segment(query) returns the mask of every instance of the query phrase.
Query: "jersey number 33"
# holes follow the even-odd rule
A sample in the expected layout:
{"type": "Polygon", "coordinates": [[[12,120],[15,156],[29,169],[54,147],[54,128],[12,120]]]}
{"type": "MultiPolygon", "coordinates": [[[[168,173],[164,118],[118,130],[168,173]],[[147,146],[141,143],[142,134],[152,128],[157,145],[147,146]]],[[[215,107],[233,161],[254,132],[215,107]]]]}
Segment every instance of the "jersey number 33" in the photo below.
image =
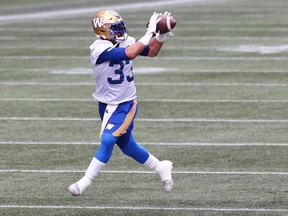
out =
{"type": "MultiPolygon", "coordinates": [[[[117,75],[119,75],[119,77],[118,79],[114,79],[110,77],[107,78],[107,81],[111,84],[122,84],[125,79],[125,77],[124,72],[123,72],[126,65],[129,65],[129,61],[127,60],[128,61],[123,61],[119,63],[117,63],[120,66],[120,67],[113,72],[117,75]]],[[[132,66],[131,69],[132,74],[131,76],[127,75],[126,78],[128,82],[132,82],[134,79],[133,73],[132,70],[132,66]]],[[[114,67],[114,66],[116,63],[112,62],[110,62],[109,65],[110,67],[114,67]]]]}

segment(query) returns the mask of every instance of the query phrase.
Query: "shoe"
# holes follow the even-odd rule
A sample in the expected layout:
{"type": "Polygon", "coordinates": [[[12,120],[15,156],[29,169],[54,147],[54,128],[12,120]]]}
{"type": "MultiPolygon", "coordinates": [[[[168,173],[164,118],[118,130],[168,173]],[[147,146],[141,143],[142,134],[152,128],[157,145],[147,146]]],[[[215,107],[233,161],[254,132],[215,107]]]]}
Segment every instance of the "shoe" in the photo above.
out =
{"type": "Polygon", "coordinates": [[[91,185],[92,181],[85,176],[83,177],[77,182],[73,184],[68,187],[68,191],[74,196],[79,196],[91,185]]]}
{"type": "Polygon", "coordinates": [[[75,183],[73,184],[68,187],[68,191],[74,196],[80,196],[81,194],[80,189],[78,185],[78,183],[75,183]]]}
{"type": "Polygon", "coordinates": [[[173,179],[169,179],[169,180],[162,181],[163,186],[165,191],[168,193],[172,191],[173,190],[173,186],[174,182],[173,184],[173,179]]]}
{"type": "Polygon", "coordinates": [[[157,172],[160,176],[164,189],[167,192],[171,192],[173,188],[173,184],[172,173],[173,163],[171,161],[165,160],[160,162],[160,165],[157,171],[157,172]]]}

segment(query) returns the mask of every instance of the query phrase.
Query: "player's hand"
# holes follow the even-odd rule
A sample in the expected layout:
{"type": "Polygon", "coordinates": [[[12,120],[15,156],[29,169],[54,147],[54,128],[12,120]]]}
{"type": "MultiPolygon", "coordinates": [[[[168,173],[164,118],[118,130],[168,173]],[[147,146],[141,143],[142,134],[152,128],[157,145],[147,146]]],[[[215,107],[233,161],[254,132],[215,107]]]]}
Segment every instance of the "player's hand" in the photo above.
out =
{"type": "Polygon", "coordinates": [[[163,15],[168,17],[172,18],[171,12],[166,11],[163,15]]]}
{"type": "Polygon", "coordinates": [[[156,29],[157,23],[162,19],[160,18],[158,13],[154,12],[149,21],[149,25],[148,26],[146,35],[147,34],[152,34],[156,33],[156,29]]]}
{"type": "MultiPolygon", "coordinates": [[[[156,39],[160,42],[164,42],[166,38],[166,36],[173,37],[175,34],[173,32],[169,31],[169,32],[162,34],[159,33],[161,32],[157,32],[156,37],[156,39]]],[[[166,11],[163,15],[168,17],[171,18],[173,18],[171,14],[171,12],[166,11]]],[[[162,13],[158,14],[161,15],[162,15],[162,13]]]]}
{"type": "Polygon", "coordinates": [[[155,36],[156,32],[157,23],[162,19],[160,18],[158,13],[154,12],[149,21],[149,25],[148,25],[146,34],[138,41],[140,42],[146,46],[148,45],[152,37],[155,36]]]}

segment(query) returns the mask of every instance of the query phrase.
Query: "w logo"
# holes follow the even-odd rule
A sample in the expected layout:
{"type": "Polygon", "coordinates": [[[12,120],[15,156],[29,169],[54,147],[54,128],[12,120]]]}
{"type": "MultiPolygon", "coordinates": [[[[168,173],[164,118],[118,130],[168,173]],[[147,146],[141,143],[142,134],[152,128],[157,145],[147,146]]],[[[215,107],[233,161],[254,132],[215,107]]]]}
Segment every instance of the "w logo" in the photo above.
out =
{"type": "Polygon", "coordinates": [[[116,125],[112,124],[107,124],[106,128],[104,129],[110,130],[116,125]]]}
{"type": "Polygon", "coordinates": [[[102,27],[103,23],[103,21],[104,17],[100,17],[99,19],[98,17],[93,19],[93,24],[95,28],[100,27],[102,27]]]}

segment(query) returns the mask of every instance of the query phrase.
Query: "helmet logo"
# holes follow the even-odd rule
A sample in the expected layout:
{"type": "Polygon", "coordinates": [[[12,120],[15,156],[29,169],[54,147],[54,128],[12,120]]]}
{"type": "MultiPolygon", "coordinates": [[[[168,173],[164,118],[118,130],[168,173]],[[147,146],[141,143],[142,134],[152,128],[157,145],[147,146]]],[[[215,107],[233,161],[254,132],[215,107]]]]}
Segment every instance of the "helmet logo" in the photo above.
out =
{"type": "Polygon", "coordinates": [[[97,17],[93,19],[93,24],[95,28],[100,27],[102,27],[103,23],[104,17],[97,17]]]}

